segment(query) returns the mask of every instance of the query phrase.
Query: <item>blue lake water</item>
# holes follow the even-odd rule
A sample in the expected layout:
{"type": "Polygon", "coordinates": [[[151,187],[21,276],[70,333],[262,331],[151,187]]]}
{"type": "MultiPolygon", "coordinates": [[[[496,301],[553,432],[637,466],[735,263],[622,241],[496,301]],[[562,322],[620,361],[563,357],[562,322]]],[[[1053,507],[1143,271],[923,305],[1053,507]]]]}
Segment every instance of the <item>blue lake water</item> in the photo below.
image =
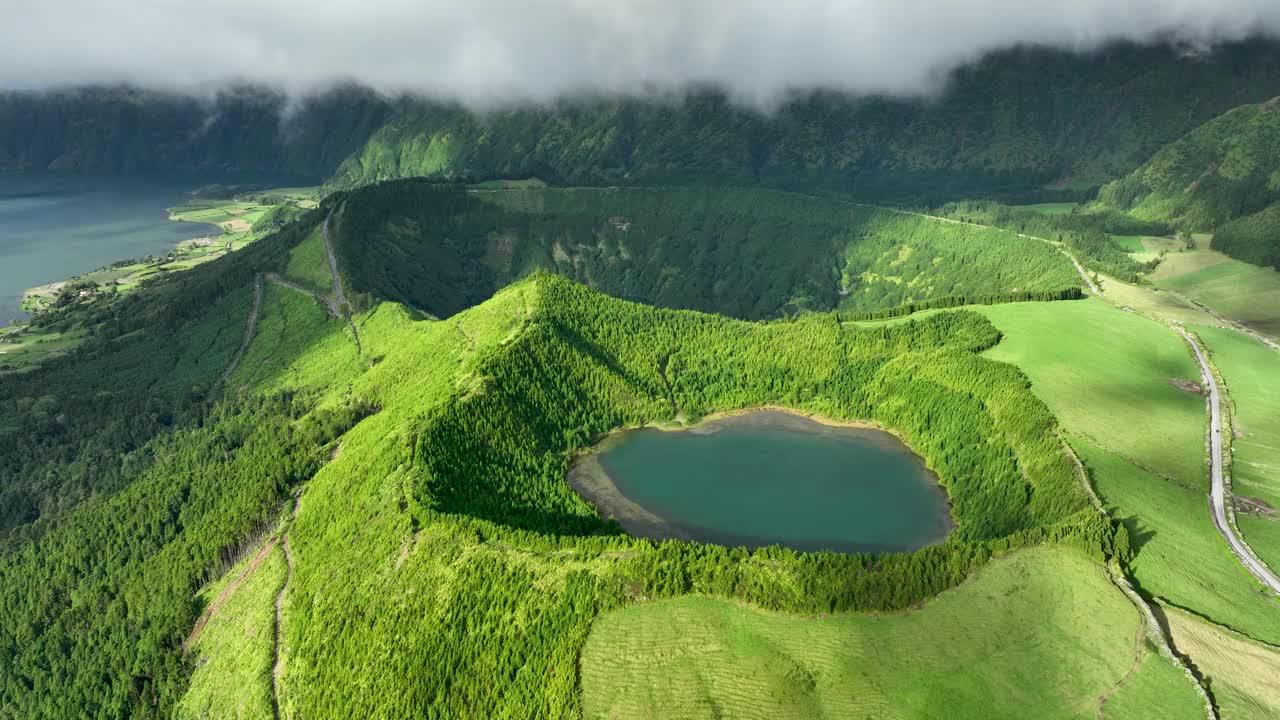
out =
{"type": "Polygon", "coordinates": [[[206,225],[168,221],[166,209],[183,203],[186,191],[203,184],[195,181],[171,182],[42,175],[0,175],[0,326],[23,316],[18,306],[24,289],[59,280],[121,260],[166,252],[180,241],[208,234],[214,229],[206,225]]]}
{"type": "Polygon", "coordinates": [[[942,541],[953,526],[946,496],[922,460],[891,434],[874,429],[831,427],[783,412],[765,411],[715,420],[687,431],[634,430],[613,439],[595,458],[620,494],[677,529],[676,535],[719,544],[755,546],[781,544],[804,550],[871,551],[907,551],[942,541]]]}

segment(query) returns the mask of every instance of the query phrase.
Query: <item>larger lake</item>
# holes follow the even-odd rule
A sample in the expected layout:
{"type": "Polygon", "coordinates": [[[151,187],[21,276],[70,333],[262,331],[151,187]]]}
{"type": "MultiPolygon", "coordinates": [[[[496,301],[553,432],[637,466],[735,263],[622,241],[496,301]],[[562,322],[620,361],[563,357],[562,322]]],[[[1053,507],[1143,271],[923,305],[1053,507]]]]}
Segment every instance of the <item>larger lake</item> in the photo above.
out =
{"type": "Polygon", "coordinates": [[[574,464],[569,482],[607,516],[614,516],[631,534],[656,538],[681,538],[749,548],[778,543],[798,549],[855,552],[907,551],[943,541],[953,526],[946,496],[922,460],[891,434],[872,429],[830,426],[780,411],[761,411],[714,420],[683,431],[640,429],[609,437],[595,452],[574,464]]]}
{"type": "Polygon", "coordinates": [[[198,181],[168,182],[58,176],[0,175],[0,327],[22,316],[19,306],[24,289],[59,280],[121,260],[166,252],[178,242],[218,231],[210,226],[168,221],[166,209],[184,202],[184,191],[201,185],[198,181]]]}

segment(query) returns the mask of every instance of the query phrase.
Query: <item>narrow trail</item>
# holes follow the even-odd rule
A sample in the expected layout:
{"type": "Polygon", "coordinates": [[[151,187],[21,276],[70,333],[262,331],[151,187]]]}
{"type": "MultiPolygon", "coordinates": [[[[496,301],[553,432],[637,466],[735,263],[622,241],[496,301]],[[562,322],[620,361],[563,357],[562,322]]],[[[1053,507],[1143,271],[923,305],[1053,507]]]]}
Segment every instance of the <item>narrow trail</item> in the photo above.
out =
{"type": "Polygon", "coordinates": [[[208,622],[218,611],[225,602],[239,587],[249,575],[253,573],[274,547],[276,540],[270,537],[254,555],[245,569],[233,580],[227,584],[201,614],[187,638],[182,642],[182,653],[186,653],[194,646],[208,622]]]}
{"type": "Polygon", "coordinates": [[[330,221],[333,214],[332,209],[322,223],[322,238],[331,274],[333,300],[336,305],[330,309],[347,318],[352,330],[358,354],[362,354],[362,345],[358,329],[351,316],[351,308],[343,290],[337,261],[330,241],[329,232],[330,221]]]}
{"type": "MultiPolygon", "coordinates": [[[[285,667],[285,658],[287,651],[283,645],[283,619],[285,595],[292,581],[294,570],[293,558],[289,544],[289,528],[286,528],[281,538],[280,544],[286,563],[286,577],[275,599],[275,614],[273,651],[274,659],[272,673],[272,702],[274,720],[281,719],[280,703],[281,683],[285,667]]],[[[289,521],[290,525],[296,519],[301,500],[300,492],[294,496],[292,515],[289,521]]]]}
{"type": "MultiPolygon", "coordinates": [[[[1122,591],[1138,611],[1146,630],[1146,634],[1154,643],[1160,654],[1182,670],[1184,674],[1194,686],[1203,703],[1206,720],[1219,720],[1219,715],[1205,685],[1195,674],[1182,655],[1176,652],[1171,639],[1151,608],[1132,586],[1123,573],[1108,569],[1107,573],[1113,585],[1122,591]]],[[[1098,707],[1098,713],[1100,717],[1103,709],[1101,702],[1098,707]]]]}
{"type": "Polygon", "coordinates": [[[249,314],[247,318],[245,330],[241,345],[237,352],[221,376],[219,384],[225,384],[237,368],[251,341],[255,331],[263,297],[262,275],[255,276],[253,303],[249,314]]]}
{"type": "MultiPolygon", "coordinates": [[[[1105,717],[1104,704],[1138,672],[1144,658],[1145,649],[1142,640],[1149,637],[1162,656],[1179,668],[1193,685],[1204,703],[1206,720],[1218,720],[1217,712],[1204,684],[1193,672],[1182,656],[1175,651],[1172,641],[1148,604],[1134,589],[1119,567],[1106,567],[1105,572],[1111,584],[1122,592],[1138,612],[1139,620],[1135,642],[1135,660],[1129,671],[1096,699],[1095,717],[1099,719],[1105,717]]],[[[1073,464],[1079,481],[1089,497],[1094,508],[1103,515],[1109,515],[1093,488],[1087,470],[1065,438],[1060,438],[1063,446],[1073,464]]]]}
{"type": "Polygon", "coordinates": [[[1133,663],[1123,676],[1103,692],[1096,700],[1095,713],[1096,720],[1104,720],[1105,716],[1104,708],[1106,703],[1136,675],[1145,659],[1145,647],[1146,629],[1140,617],[1139,623],[1136,628],[1134,647],[1134,659],[1133,663]]]}
{"type": "Polygon", "coordinates": [[[266,277],[269,281],[286,288],[304,294],[322,304],[326,307],[331,317],[338,318],[342,317],[342,313],[335,299],[329,296],[314,291],[292,282],[284,279],[276,273],[267,273],[266,277]]]}
{"type": "Polygon", "coordinates": [[[334,298],[340,307],[349,307],[341,284],[336,257],[333,251],[329,236],[329,226],[333,212],[331,211],[322,223],[322,237],[331,273],[334,298]]]}
{"type": "Polygon", "coordinates": [[[1240,562],[1253,576],[1273,593],[1280,594],[1280,578],[1259,558],[1237,534],[1228,517],[1226,509],[1228,494],[1223,472],[1223,456],[1221,402],[1218,386],[1199,340],[1181,327],[1175,328],[1192,349],[1200,368],[1203,386],[1208,389],[1208,402],[1210,414],[1210,452],[1211,502],[1214,524],[1240,562]]]}

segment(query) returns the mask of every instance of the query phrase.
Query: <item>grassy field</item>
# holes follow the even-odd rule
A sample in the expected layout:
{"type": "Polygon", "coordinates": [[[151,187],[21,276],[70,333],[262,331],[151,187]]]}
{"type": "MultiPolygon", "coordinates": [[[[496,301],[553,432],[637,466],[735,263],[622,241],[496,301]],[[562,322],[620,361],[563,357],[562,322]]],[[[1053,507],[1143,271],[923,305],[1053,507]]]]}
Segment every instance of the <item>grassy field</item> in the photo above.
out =
{"type": "Polygon", "coordinates": [[[55,330],[33,329],[20,326],[0,330],[0,373],[22,371],[53,357],[61,356],[78,345],[83,340],[84,330],[77,330],[64,332],[55,330]]]}
{"type": "Polygon", "coordinates": [[[1222,715],[1227,720],[1264,720],[1280,716],[1280,674],[1275,671],[1280,665],[1280,647],[1261,644],[1177,610],[1166,613],[1171,634],[1180,651],[1192,655],[1200,672],[1206,677],[1222,715]]]}
{"type": "Polygon", "coordinates": [[[1025,209],[1030,210],[1046,215],[1060,215],[1069,214],[1077,207],[1076,203],[1068,203],[1040,203],[1017,206],[1025,209]]]}
{"type": "MultiPolygon", "coordinates": [[[[829,717],[964,718],[1026,717],[1031,707],[1036,717],[1093,717],[1101,699],[1136,664],[1135,637],[1140,630],[1138,614],[1125,597],[1108,582],[1100,568],[1077,553],[1061,548],[1038,548],[991,563],[966,584],[909,613],[874,616],[795,617],[766,612],[723,601],[693,596],[641,605],[605,614],[594,624],[581,659],[585,718],[715,717],[804,718],[829,717]]],[[[1159,658],[1130,679],[1135,688],[1112,699],[1121,706],[1140,704],[1164,717],[1198,717],[1198,702],[1190,682],[1159,658]]]]}
{"type": "Polygon", "coordinates": [[[1280,337],[1280,272],[1235,260],[1221,253],[1208,249],[1208,240],[1202,237],[1197,239],[1197,249],[1179,253],[1171,253],[1151,276],[1152,281],[1159,287],[1179,292],[1224,316],[1243,323],[1263,334],[1273,338],[1280,337]]]}
{"type": "Polygon", "coordinates": [[[1236,436],[1232,443],[1232,465],[1230,471],[1233,490],[1237,498],[1260,500],[1271,508],[1271,512],[1237,512],[1237,523],[1254,550],[1273,568],[1280,567],[1280,516],[1275,515],[1280,508],[1280,387],[1276,382],[1280,377],[1280,353],[1238,332],[1215,327],[1194,327],[1195,331],[1205,344],[1225,382],[1226,390],[1234,406],[1233,421],[1236,436]]]}
{"type": "Polygon", "coordinates": [[[1128,569],[1141,590],[1167,604],[1187,608],[1211,620],[1269,643],[1280,643],[1280,601],[1266,594],[1232,555],[1212,525],[1206,491],[1160,478],[1088,443],[1072,440],[1089,471],[1100,497],[1128,527],[1138,553],[1128,569]]]}
{"type": "Polygon", "coordinates": [[[1111,239],[1122,248],[1128,252],[1133,253],[1142,253],[1147,252],[1147,246],[1143,243],[1144,237],[1137,235],[1113,235],[1111,239]]]}
{"type": "MultiPolygon", "coordinates": [[[[1010,305],[980,308],[1007,336],[988,356],[1016,363],[1030,376],[1035,392],[1054,410],[1087,467],[1100,497],[1127,524],[1137,553],[1128,571],[1142,592],[1158,599],[1162,605],[1183,607],[1220,624],[1270,643],[1280,643],[1280,601],[1266,594],[1233,557],[1211,523],[1207,497],[1208,483],[1204,447],[1205,413],[1203,399],[1167,384],[1168,377],[1197,378],[1197,370],[1181,338],[1161,325],[1093,299],[1088,302],[1010,305]]],[[[1140,289],[1128,288],[1134,304],[1160,304],[1172,300],[1140,289]]],[[[1250,681],[1227,667],[1220,679],[1239,685],[1250,681]]],[[[1111,282],[1108,294],[1127,286],[1111,282]]],[[[1196,649],[1182,648],[1197,663],[1196,649]]],[[[1269,671],[1280,675],[1280,664],[1269,671]]],[[[1129,702],[1120,693],[1116,702],[1129,702]]]]}
{"type": "Polygon", "coordinates": [[[190,684],[178,707],[177,718],[206,718],[269,719],[273,717],[271,692],[275,623],[275,597],[284,581],[286,568],[282,550],[273,543],[254,551],[200,593],[206,608],[213,607],[213,611],[191,649],[196,665],[190,684]]]}
{"type": "Polygon", "coordinates": [[[1010,304],[977,308],[1006,335],[986,356],[1018,365],[1030,376],[1035,392],[1047,403],[1067,429],[1093,442],[1106,445],[1156,470],[1191,484],[1209,486],[1203,451],[1204,399],[1170,384],[1169,379],[1198,380],[1198,370],[1185,343],[1170,330],[1134,314],[1124,312],[1096,299],[1075,302],[1010,304]]]}
{"type": "Polygon", "coordinates": [[[302,242],[291,250],[288,264],[283,275],[286,279],[323,294],[330,294],[332,290],[332,278],[319,227],[302,242]]]}
{"type": "Polygon", "coordinates": [[[1187,250],[1187,241],[1169,237],[1142,235],[1112,235],[1112,240],[1121,247],[1134,256],[1135,260],[1146,262],[1162,256],[1166,257],[1187,250]]]}
{"type": "Polygon", "coordinates": [[[300,389],[322,385],[324,378],[340,377],[355,370],[358,362],[354,340],[346,320],[331,317],[320,303],[305,294],[269,282],[264,284],[264,296],[254,338],[230,382],[231,387],[245,387],[261,390],[285,388],[300,389]]]}
{"type": "Polygon", "coordinates": [[[1218,322],[1209,313],[1177,295],[1154,287],[1130,285],[1104,276],[1100,285],[1103,296],[1112,303],[1123,308],[1130,308],[1140,313],[1187,324],[1210,324],[1218,322]]]}

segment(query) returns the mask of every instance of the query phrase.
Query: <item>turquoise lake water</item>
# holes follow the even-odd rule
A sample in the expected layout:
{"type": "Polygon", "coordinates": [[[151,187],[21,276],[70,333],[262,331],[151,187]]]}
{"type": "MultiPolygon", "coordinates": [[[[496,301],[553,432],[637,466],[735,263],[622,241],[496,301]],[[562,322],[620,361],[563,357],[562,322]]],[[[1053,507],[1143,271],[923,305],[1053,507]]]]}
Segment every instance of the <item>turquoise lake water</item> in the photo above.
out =
{"type": "Polygon", "coordinates": [[[807,419],[776,411],[763,411],[716,420],[686,431],[638,430],[625,433],[598,456],[599,463],[622,495],[697,540],[750,547],[780,544],[803,550],[832,550],[848,552],[908,551],[942,541],[952,527],[947,498],[922,460],[891,434],[872,429],[828,427],[807,419]]]}

